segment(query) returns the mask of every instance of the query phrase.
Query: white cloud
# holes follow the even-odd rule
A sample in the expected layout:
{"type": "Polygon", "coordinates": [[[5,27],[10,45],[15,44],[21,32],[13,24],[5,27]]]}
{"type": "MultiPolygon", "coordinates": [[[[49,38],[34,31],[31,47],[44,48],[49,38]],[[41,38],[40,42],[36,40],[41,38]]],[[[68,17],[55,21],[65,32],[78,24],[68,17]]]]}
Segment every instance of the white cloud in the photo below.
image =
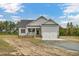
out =
{"type": "Polygon", "coordinates": [[[4,19],[0,18],[0,21],[6,21],[6,19],[4,19]]]}
{"type": "Polygon", "coordinates": [[[5,11],[3,12],[14,13],[21,10],[22,11],[21,7],[22,8],[23,7],[21,3],[3,3],[1,4],[0,2],[0,8],[1,8],[5,11]]]}
{"type": "Polygon", "coordinates": [[[66,28],[68,22],[72,22],[74,26],[75,25],[79,25],[79,20],[75,19],[77,20],[65,21],[61,21],[63,22],[59,24],[64,28],[66,28]]]}
{"type": "Polygon", "coordinates": [[[72,16],[70,16],[68,17],[70,21],[68,22],[73,22],[75,24],[79,24],[79,13],[78,15],[72,16]]]}
{"type": "Polygon", "coordinates": [[[58,18],[62,19],[66,17],[65,15],[59,17],[58,18]]]}
{"type": "Polygon", "coordinates": [[[21,19],[21,17],[17,16],[12,16],[12,20],[16,23],[20,21],[21,19]]]}
{"type": "Polygon", "coordinates": [[[20,12],[24,12],[23,8],[22,10],[21,8],[20,12]]]}
{"type": "Polygon", "coordinates": [[[78,24],[79,26],[79,13],[78,15],[79,11],[79,3],[69,3],[71,4],[67,3],[69,4],[64,4],[60,5],[62,6],[63,14],[64,15],[59,17],[59,18],[61,21],[60,25],[64,27],[66,27],[66,26],[68,22],[72,22],[74,25],[78,24]]]}
{"type": "Polygon", "coordinates": [[[79,14],[75,15],[71,15],[67,17],[69,18],[66,20],[61,20],[63,21],[59,24],[63,27],[67,27],[66,26],[68,22],[72,22],[74,26],[75,25],[78,24],[79,26],[79,14]]]}
{"type": "Polygon", "coordinates": [[[4,17],[2,16],[4,15],[0,15],[0,18],[4,17]]]}
{"type": "Polygon", "coordinates": [[[68,13],[66,14],[72,13],[79,12],[79,3],[70,3],[69,5],[68,3],[66,7],[64,7],[64,13],[68,13]]]}
{"type": "Polygon", "coordinates": [[[68,23],[64,23],[60,24],[61,27],[66,28],[67,24],[68,23]]]}

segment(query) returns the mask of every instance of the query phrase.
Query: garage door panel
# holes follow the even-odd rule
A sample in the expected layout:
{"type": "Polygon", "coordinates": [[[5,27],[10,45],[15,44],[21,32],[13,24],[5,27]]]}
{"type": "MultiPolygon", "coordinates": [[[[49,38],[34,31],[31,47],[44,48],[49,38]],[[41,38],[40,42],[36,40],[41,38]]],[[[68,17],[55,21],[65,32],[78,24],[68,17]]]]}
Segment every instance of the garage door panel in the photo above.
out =
{"type": "Polygon", "coordinates": [[[53,27],[52,25],[51,27],[49,26],[50,27],[44,26],[46,27],[42,27],[42,36],[43,40],[52,40],[57,39],[59,28],[58,26],[53,27]]]}
{"type": "Polygon", "coordinates": [[[43,39],[46,40],[52,40],[56,38],[57,38],[57,34],[55,33],[46,33],[48,32],[41,34],[43,35],[43,39]]]}
{"type": "Polygon", "coordinates": [[[58,31],[58,27],[43,27],[42,30],[44,32],[54,32],[58,31]]]}

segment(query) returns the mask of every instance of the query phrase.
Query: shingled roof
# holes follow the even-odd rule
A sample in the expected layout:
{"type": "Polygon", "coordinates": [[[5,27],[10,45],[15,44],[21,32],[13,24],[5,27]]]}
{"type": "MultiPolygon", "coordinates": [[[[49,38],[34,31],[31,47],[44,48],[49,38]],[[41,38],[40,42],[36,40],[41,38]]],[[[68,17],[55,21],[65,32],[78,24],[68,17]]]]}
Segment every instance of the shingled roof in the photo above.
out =
{"type": "Polygon", "coordinates": [[[34,20],[21,20],[18,25],[19,28],[25,28],[27,24],[33,21],[34,20]]]}
{"type": "Polygon", "coordinates": [[[53,25],[58,25],[56,22],[50,19],[49,20],[42,16],[41,16],[35,20],[21,20],[19,23],[18,27],[21,28],[26,28],[26,26],[37,26],[48,25],[55,24],[53,25]],[[39,21],[39,19],[40,19],[40,20],[39,21]]]}
{"type": "Polygon", "coordinates": [[[55,25],[58,25],[56,22],[51,19],[48,20],[48,21],[41,25],[53,25],[51,24],[55,25]]]}
{"type": "Polygon", "coordinates": [[[42,24],[43,24],[48,21],[47,20],[45,17],[41,16],[39,17],[35,20],[34,21],[29,23],[28,26],[42,26],[42,24]]]}

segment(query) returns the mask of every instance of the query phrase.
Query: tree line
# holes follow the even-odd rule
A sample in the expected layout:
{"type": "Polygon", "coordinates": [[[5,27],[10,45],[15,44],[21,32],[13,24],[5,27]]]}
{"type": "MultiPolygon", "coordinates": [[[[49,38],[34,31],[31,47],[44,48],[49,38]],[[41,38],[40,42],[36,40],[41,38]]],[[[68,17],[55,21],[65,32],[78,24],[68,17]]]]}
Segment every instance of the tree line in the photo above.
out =
{"type": "Polygon", "coordinates": [[[60,27],[59,31],[59,35],[62,36],[79,36],[79,25],[73,25],[71,21],[70,24],[68,21],[67,26],[68,27],[64,28],[60,27]]]}
{"type": "MultiPolygon", "coordinates": [[[[18,23],[15,23],[11,21],[0,21],[0,34],[18,34],[18,23]]],[[[67,27],[65,28],[60,27],[59,30],[59,36],[79,36],[79,25],[74,26],[72,23],[72,22],[68,23],[67,22],[67,27]]]]}
{"type": "Polygon", "coordinates": [[[16,34],[17,32],[17,28],[18,30],[17,24],[13,23],[15,22],[9,21],[0,21],[0,34],[16,34]]]}

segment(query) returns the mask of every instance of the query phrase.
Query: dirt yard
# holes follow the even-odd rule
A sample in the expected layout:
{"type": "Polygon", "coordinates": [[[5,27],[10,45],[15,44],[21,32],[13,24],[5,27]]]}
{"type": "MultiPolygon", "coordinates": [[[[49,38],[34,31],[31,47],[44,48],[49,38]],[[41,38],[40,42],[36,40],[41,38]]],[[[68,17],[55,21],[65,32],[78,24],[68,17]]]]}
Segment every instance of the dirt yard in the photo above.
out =
{"type": "Polygon", "coordinates": [[[52,48],[45,44],[44,43],[44,42],[38,39],[30,38],[18,38],[18,36],[14,36],[12,35],[13,36],[9,35],[5,36],[7,35],[3,36],[4,35],[0,36],[0,40],[1,39],[7,42],[12,46],[15,47],[15,48],[17,51],[9,53],[9,54],[13,55],[22,56],[75,56],[79,55],[79,53],[76,51],[72,51],[61,48],[54,46],[52,48]]]}

